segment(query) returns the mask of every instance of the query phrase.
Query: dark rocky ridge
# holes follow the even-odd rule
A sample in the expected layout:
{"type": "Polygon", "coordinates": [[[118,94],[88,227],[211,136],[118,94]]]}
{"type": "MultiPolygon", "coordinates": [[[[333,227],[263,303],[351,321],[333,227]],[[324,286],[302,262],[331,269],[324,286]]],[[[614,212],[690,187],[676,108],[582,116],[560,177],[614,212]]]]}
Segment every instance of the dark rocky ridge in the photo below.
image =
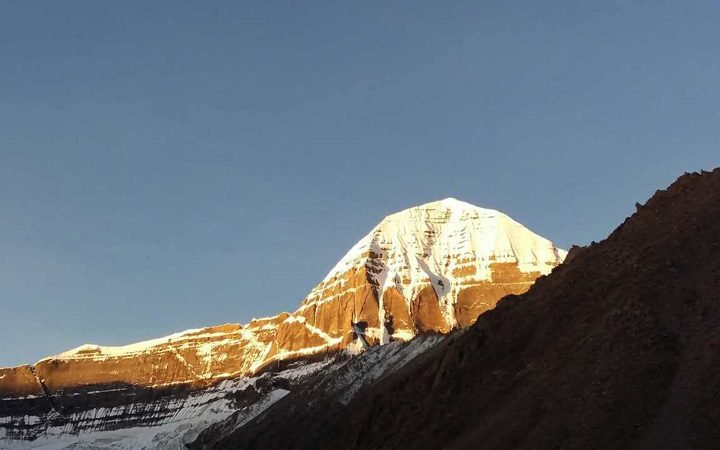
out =
{"type": "Polygon", "coordinates": [[[332,398],[310,404],[301,394],[290,396],[229,436],[198,439],[197,446],[209,441],[217,448],[295,448],[299,449],[372,448],[464,448],[504,449],[569,448],[633,448],[642,449],[717,448],[720,444],[720,207],[720,168],[708,173],[682,175],[668,190],[658,192],[602,242],[577,250],[549,276],[539,278],[527,294],[503,298],[494,310],[482,314],[472,328],[455,334],[402,369],[363,389],[347,407],[332,398]]]}

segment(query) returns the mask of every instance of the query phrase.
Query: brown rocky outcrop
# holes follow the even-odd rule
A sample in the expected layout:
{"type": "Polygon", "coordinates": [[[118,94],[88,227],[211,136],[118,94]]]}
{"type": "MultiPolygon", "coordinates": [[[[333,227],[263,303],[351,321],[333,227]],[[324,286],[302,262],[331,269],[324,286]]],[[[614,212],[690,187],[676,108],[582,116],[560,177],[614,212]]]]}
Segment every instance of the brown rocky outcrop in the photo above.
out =
{"type": "Polygon", "coordinates": [[[42,387],[35,375],[31,366],[26,365],[7,368],[0,368],[0,398],[14,396],[20,397],[33,396],[39,396],[43,395],[42,387]]]}

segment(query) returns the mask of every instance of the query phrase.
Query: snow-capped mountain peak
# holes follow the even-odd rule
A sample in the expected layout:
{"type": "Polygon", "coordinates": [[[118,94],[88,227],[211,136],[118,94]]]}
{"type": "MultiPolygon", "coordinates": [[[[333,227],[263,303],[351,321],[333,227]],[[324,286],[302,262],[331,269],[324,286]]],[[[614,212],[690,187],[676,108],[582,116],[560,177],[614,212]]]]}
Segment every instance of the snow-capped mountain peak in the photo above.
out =
{"type": "MultiPolygon", "coordinates": [[[[219,386],[236,386],[242,377],[257,376],[272,367],[343,351],[354,353],[373,345],[405,342],[424,332],[444,333],[472,324],[480,313],[493,307],[503,295],[523,293],[539,275],[546,274],[563,261],[566,253],[499,211],[481,208],[451,197],[389,214],[352,247],[317,286],[313,288],[295,312],[251,321],[247,325],[229,324],[191,330],[130,345],[114,347],[87,344],[30,365],[0,369],[0,400],[8,405],[0,417],[0,437],[30,439],[39,435],[93,432],[104,429],[143,426],[166,426],[171,423],[195,423],[209,404],[226,398],[219,386]]],[[[229,414],[227,403],[219,409],[229,414]]]]}
{"type": "Polygon", "coordinates": [[[476,206],[453,198],[441,200],[406,209],[386,217],[350,250],[326,276],[323,281],[308,298],[323,297],[322,293],[345,283],[344,276],[348,271],[366,266],[372,268],[368,276],[372,284],[378,287],[379,300],[382,304],[382,293],[392,288],[400,292],[409,307],[422,289],[431,285],[439,299],[446,324],[442,328],[453,328],[459,324],[455,309],[460,292],[469,286],[493,281],[493,270],[506,265],[515,265],[523,281],[547,273],[564,259],[566,252],[557,248],[548,240],[539,236],[501,212],[476,206]]]}

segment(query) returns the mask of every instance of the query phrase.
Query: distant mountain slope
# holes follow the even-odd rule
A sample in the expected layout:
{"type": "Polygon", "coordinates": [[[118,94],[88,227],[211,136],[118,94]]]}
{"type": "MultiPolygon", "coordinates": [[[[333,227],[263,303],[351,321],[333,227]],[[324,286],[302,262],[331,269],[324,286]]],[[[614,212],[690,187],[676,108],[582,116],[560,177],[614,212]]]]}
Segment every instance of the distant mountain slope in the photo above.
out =
{"type": "Polygon", "coordinates": [[[360,391],[347,406],[328,400],[318,407],[290,397],[238,430],[214,441],[214,448],[363,449],[367,448],[404,449],[409,448],[562,449],[716,449],[720,444],[720,212],[720,169],[700,174],[685,174],[665,191],[660,191],[601,243],[572,250],[566,263],[540,280],[524,295],[507,297],[464,332],[457,332],[403,368],[360,391]]]}
{"type": "MultiPolygon", "coordinates": [[[[0,438],[31,439],[52,429],[61,434],[143,426],[163,426],[199,397],[204,409],[206,397],[196,394],[227,380],[260,374],[267,368],[283,362],[309,358],[346,349],[350,353],[362,351],[353,324],[370,345],[406,341],[423,332],[446,332],[472,324],[479,313],[491,308],[503,295],[525,292],[539,275],[547,274],[565,258],[565,252],[500,212],[477,207],[453,198],[414,207],[389,216],[358,242],[311,292],[295,313],[254,320],[247,325],[229,324],[188,331],[127,346],[109,347],[87,344],[29,365],[0,370],[0,438]]],[[[202,409],[193,406],[191,410],[201,415],[202,409]]]]}

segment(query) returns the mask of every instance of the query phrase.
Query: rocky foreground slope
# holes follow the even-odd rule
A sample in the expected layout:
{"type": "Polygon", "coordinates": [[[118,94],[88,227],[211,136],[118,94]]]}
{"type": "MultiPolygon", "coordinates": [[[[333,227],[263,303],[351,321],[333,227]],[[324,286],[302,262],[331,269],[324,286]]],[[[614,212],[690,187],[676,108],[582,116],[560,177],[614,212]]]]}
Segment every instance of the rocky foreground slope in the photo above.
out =
{"type": "Polygon", "coordinates": [[[198,440],[195,447],[261,449],[265,448],[312,449],[416,448],[551,449],[717,449],[720,445],[720,212],[720,169],[700,174],[684,174],[666,191],[659,191],[601,243],[571,250],[566,262],[547,277],[541,277],[525,295],[507,297],[464,332],[454,334],[401,369],[362,389],[347,406],[331,398],[316,407],[301,391],[288,396],[243,427],[220,437],[209,432],[198,440]]]}
{"type": "Polygon", "coordinates": [[[239,406],[227,399],[246,391],[245,381],[296,361],[313,360],[345,350],[356,353],[361,347],[352,324],[360,328],[370,345],[406,341],[422,333],[444,333],[472,324],[479,313],[489,309],[504,295],[525,292],[538,276],[549,273],[565,257],[565,252],[501,213],[449,199],[409,209],[387,217],[349,251],[293,313],[253,321],[245,326],[234,324],[191,330],[158,339],[120,347],[85,345],[27,366],[0,369],[0,437],[17,441],[141,427],[165,427],[172,423],[194,427],[212,422],[239,406]]]}

